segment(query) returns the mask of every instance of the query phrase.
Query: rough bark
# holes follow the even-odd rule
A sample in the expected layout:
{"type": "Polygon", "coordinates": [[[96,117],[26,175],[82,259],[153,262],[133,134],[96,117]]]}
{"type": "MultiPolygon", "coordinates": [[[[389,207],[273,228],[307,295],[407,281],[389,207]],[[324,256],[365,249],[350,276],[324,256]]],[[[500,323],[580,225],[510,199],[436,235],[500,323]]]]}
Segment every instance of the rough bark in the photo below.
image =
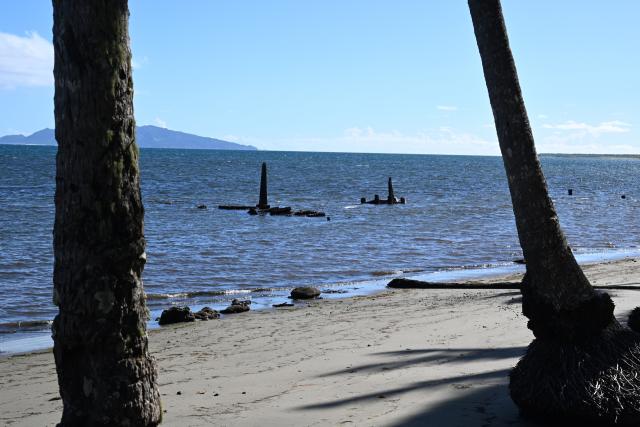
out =
{"type": "Polygon", "coordinates": [[[640,425],[640,380],[637,373],[640,368],[640,335],[621,327],[613,316],[614,305],[607,294],[596,293],[577,264],[561,230],[556,212],[548,194],[545,181],[536,152],[508,40],[499,0],[468,0],[509,185],[518,232],[526,263],[526,273],[522,284],[523,312],[530,320],[529,325],[536,337],[510,375],[510,395],[525,415],[550,421],[555,425],[576,425],[580,422],[589,425],[640,425]]]}
{"type": "Polygon", "coordinates": [[[536,336],[554,336],[560,339],[587,336],[603,328],[613,321],[613,305],[607,295],[596,295],[576,261],[561,230],[557,214],[548,193],[546,183],[537,154],[509,43],[499,0],[469,0],[470,9],[503,160],[508,180],[520,243],[526,260],[526,274],[523,286],[523,313],[530,319],[529,326],[536,336]],[[585,310],[590,310],[592,315],[587,318],[583,316],[585,310]]]}
{"type": "Polygon", "coordinates": [[[139,188],[138,151],[135,141],[135,124],[133,116],[131,62],[128,33],[128,9],[126,0],[96,0],[89,1],[53,0],[54,17],[53,36],[55,55],[55,120],[58,145],[56,179],[54,241],[54,303],[60,308],[53,325],[54,352],[60,391],[64,407],[60,425],[69,426],[109,425],[156,426],[161,420],[160,400],[156,382],[157,372],[154,360],[148,353],[146,326],[147,313],[141,277],[146,258],[143,230],[143,208],[139,188]]]}

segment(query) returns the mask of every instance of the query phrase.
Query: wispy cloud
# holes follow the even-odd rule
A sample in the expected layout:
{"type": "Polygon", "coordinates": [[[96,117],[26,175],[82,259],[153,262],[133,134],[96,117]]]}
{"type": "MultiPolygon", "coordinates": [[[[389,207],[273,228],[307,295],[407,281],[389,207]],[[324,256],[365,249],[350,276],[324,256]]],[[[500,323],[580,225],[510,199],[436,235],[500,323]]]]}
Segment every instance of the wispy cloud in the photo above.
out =
{"type": "Polygon", "coordinates": [[[236,136],[227,135],[225,139],[244,144],[251,144],[261,149],[276,150],[309,151],[338,152],[387,153],[445,154],[498,155],[499,151],[497,142],[483,139],[479,136],[445,127],[434,130],[409,134],[394,130],[390,131],[378,131],[370,127],[352,127],[344,130],[340,135],[321,137],[306,137],[264,140],[259,138],[244,138],[236,136]]]}
{"type": "Polygon", "coordinates": [[[53,86],[53,66],[54,58],[53,45],[34,31],[23,36],[0,32],[0,88],[7,89],[23,86],[53,86]]]}
{"type": "Polygon", "coordinates": [[[544,124],[543,127],[547,129],[552,129],[564,131],[584,132],[596,136],[608,133],[625,133],[630,131],[631,124],[624,122],[615,120],[613,121],[602,122],[597,125],[591,125],[586,123],[573,121],[569,121],[559,124],[544,124]]]}
{"type": "Polygon", "coordinates": [[[570,120],[563,123],[542,125],[542,129],[551,130],[548,134],[541,132],[539,152],[568,153],[626,154],[637,154],[640,150],[636,143],[630,143],[629,138],[625,138],[624,134],[632,132],[632,125],[619,120],[605,121],[595,124],[574,121],[570,120]]]}
{"type": "Polygon", "coordinates": [[[584,154],[640,154],[640,147],[629,144],[607,144],[592,142],[578,142],[555,137],[543,138],[538,145],[538,152],[545,153],[560,153],[573,154],[577,153],[584,154]]]}
{"type": "Polygon", "coordinates": [[[437,105],[436,108],[441,111],[456,111],[458,108],[456,106],[442,105],[437,105]]]}
{"type": "Polygon", "coordinates": [[[158,126],[162,128],[167,128],[167,122],[158,117],[157,116],[154,120],[154,123],[158,126]]]}

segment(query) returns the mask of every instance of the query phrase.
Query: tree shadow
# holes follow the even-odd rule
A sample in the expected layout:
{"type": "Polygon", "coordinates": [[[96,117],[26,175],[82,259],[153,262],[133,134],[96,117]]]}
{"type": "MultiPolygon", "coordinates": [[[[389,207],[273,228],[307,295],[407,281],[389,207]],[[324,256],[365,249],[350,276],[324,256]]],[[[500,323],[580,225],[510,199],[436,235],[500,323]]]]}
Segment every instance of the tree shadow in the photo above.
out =
{"type": "Polygon", "coordinates": [[[394,357],[395,359],[391,361],[366,364],[343,369],[326,373],[319,376],[320,378],[362,372],[364,373],[378,370],[382,371],[399,369],[414,365],[424,364],[432,362],[444,363],[449,362],[467,362],[481,360],[493,360],[517,357],[523,356],[527,348],[519,346],[494,349],[461,348],[447,349],[432,348],[422,349],[408,349],[400,351],[395,351],[375,353],[372,355],[394,357]],[[419,357],[406,358],[403,356],[413,356],[420,355],[419,357]]]}
{"type": "Polygon", "coordinates": [[[507,292],[503,292],[483,297],[483,299],[491,299],[503,297],[512,297],[503,303],[509,305],[516,304],[521,304],[522,302],[522,298],[521,291],[517,290],[519,291],[507,292]]]}
{"type": "MultiPolygon", "coordinates": [[[[325,377],[358,373],[366,373],[378,370],[382,371],[396,369],[401,369],[409,366],[434,362],[440,364],[448,362],[460,363],[487,360],[495,360],[520,357],[525,353],[526,347],[522,346],[492,349],[488,348],[436,348],[414,349],[373,353],[372,356],[393,357],[394,361],[367,364],[326,373],[318,376],[325,377]]],[[[303,410],[333,408],[374,399],[393,397],[416,390],[433,388],[445,385],[450,385],[458,389],[464,389],[475,386],[469,382],[486,382],[505,381],[510,369],[499,370],[468,374],[416,382],[400,387],[382,390],[327,402],[317,403],[297,408],[303,410]]]]}
{"type": "Polygon", "coordinates": [[[509,296],[514,297],[521,296],[521,292],[522,291],[518,290],[516,291],[502,292],[482,297],[482,299],[490,299],[509,296]]]}
{"type": "Polygon", "coordinates": [[[468,382],[475,381],[480,381],[493,380],[501,378],[506,378],[511,369],[510,368],[501,370],[484,372],[480,373],[456,376],[445,378],[415,382],[402,387],[393,388],[337,400],[333,401],[302,406],[298,408],[302,410],[319,409],[325,409],[348,405],[368,400],[394,397],[412,391],[422,389],[428,389],[444,385],[457,385],[462,387],[466,387],[468,382]]]}
{"type": "MultiPolygon", "coordinates": [[[[383,399],[401,398],[404,394],[417,390],[438,393],[448,400],[431,405],[423,411],[406,417],[391,425],[398,427],[439,426],[506,426],[541,427],[542,425],[521,418],[518,409],[509,397],[508,386],[508,376],[511,368],[472,373],[414,382],[398,387],[384,389],[330,401],[316,403],[298,407],[297,410],[319,410],[353,406],[383,399]],[[443,390],[442,386],[451,386],[449,390],[443,390]]],[[[373,353],[372,356],[393,358],[393,361],[368,364],[323,374],[318,377],[325,377],[343,374],[366,373],[377,370],[399,369],[413,365],[434,362],[440,364],[448,362],[460,363],[495,360],[521,357],[527,349],[523,346],[492,349],[482,348],[435,348],[411,349],[373,353]]]]}
{"type": "Polygon", "coordinates": [[[469,391],[431,407],[419,413],[410,416],[390,425],[394,427],[412,427],[433,426],[466,427],[470,426],[495,427],[517,426],[522,427],[542,427],[546,425],[521,418],[518,409],[509,396],[507,382],[502,383],[475,387],[469,391]]]}

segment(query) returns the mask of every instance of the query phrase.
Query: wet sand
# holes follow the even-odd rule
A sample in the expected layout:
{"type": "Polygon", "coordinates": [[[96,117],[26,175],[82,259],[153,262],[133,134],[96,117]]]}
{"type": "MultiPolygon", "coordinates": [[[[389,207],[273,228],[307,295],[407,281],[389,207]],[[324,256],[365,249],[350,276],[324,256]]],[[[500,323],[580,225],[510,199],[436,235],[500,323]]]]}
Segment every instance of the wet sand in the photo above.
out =
{"type": "MultiPolygon", "coordinates": [[[[149,332],[151,351],[158,359],[165,425],[270,426],[346,425],[361,426],[534,426],[520,418],[508,395],[508,373],[525,350],[532,336],[521,313],[519,292],[500,290],[388,290],[378,294],[339,300],[312,301],[306,306],[243,313],[217,320],[172,326],[149,332]]],[[[0,424],[14,426],[53,425],[60,420],[61,406],[51,351],[0,358],[0,424]]],[[[594,285],[640,285],[640,262],[628,259],[586,266],[585,271],[594,285]]],[[[625,322],[629,311],[640,304],[640,291],[610,291],[616,305],[616,315],[625,322]]],[[[482,280],[492,281],[518,280],[516,275],[482,280]]]]}

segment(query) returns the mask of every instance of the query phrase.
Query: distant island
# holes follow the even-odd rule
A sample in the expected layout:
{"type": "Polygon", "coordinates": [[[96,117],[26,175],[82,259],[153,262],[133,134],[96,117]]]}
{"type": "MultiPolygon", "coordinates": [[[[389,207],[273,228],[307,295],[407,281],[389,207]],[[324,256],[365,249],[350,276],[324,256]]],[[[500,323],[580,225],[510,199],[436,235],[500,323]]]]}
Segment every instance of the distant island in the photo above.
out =
{"type": "MultiPolygon", "coordinates": [[[[256,146],[244,145],[218,139],[190,134],[150,125],[145,126],[138,126],[136,129],[137,143],[140,148],[162,148],[195,149],[234,150],[257,150],[256,146]]],[[[23,135],[8,135],[0,137],[0,144],[23,145],[57,145],[53,129],[46,128],[27,136],[23,135]]]]}

